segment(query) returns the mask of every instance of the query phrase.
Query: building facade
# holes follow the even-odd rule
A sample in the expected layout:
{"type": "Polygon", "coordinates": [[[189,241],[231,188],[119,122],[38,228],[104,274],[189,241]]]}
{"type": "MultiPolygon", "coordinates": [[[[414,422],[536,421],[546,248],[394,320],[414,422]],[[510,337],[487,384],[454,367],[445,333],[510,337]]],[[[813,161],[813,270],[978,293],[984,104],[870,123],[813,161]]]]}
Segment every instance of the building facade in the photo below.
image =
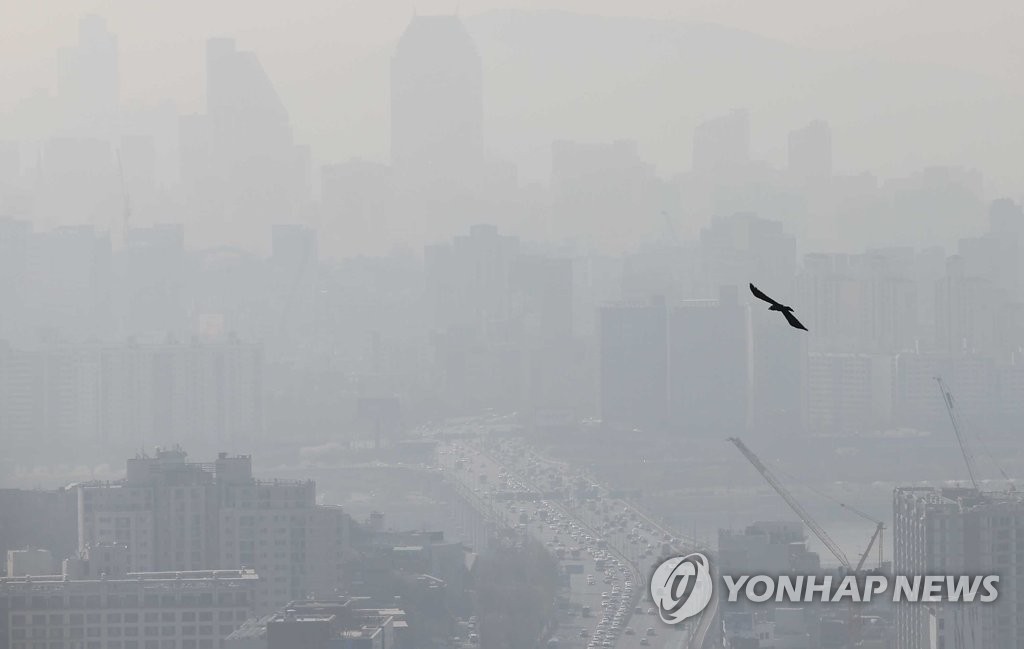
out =
{"type": "Polygon", "coordinates": [[[179,571],[177,572],[74,576],[67,574],[36,577],[0,578],[0,649],[199,649],[216,649],[223,646],[223,640],[253,614],[255,587],[259,579],[252,570],[179,571]]]}
{"type": "Polygon", "coordinates": [[[338,508],[317,506],[314,481],[260,480],[253,478],[250,456],[229,457],[222,453],[213,464],[187,463],[183,450],[159,450],[155,456],[129,459],[126,479],[118,483],[96,483],[79,485],[79,548],[102,543],[124,543],[129,549],[129,568],[137,573],[218,568],[255,570],[261,578],[255,601],[256,610],[267,612],[291,600],[312,593],[331,594],[340,581],[342,556],[348,538],[347,516],[338,508]]]}
{"type": "Polygon", "coordinates": [[[1024,613],[1021,608],[1019,569],[1024,555],[1024,498],[1015,492],[988,493],[969,488],[897,488],[894,493],[894,574],[902,575],[1000,575],[999,596],[993,603],[898,603],[896,610],[897,649],[978,649],[991,647],[1012,648],[1024,646],[1024,613]]]}

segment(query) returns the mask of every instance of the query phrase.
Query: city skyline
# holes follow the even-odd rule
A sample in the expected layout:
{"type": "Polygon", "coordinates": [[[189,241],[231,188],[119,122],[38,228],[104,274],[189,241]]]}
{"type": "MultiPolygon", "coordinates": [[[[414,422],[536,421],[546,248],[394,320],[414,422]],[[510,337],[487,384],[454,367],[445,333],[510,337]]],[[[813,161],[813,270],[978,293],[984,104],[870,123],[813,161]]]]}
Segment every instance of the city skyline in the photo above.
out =
{"type": "MultiPolygon", "coordinates": [[[[738,87],[723,87],[717,97],[713,88],[702,88],[686,103],[679,103],[679,99],[651,93],[651,87],[638,94],[662,102],[670,98],[682,120],[659,113],[657,119],[646,119],[640,125],[640,130],[625,129],[613,120],[591,122],[576,120],[559,108],[548,111],[541,104],[528,109],[534,112],[545,111],[557,116],[557,121],[531,126],[520,119],[522,110],[511,111],[510,80],[501,76],[502,69],[515,69],[517,75],[533,74],[538,84],[532,92],[550,89],[552,83],[564,83],[533,68],[520,44],[521,38],[560,25],[568,34],[591,43],[607,37],[607,26],[584,15],[532,13],[506,15],[460,12],[460,19],[466,21],[483,54],[489,113],[499,110],[499,114],[485,121],[488,147],[491,152],[515,164],[524,180],[536,181],[546,179],[550,164],[545,151],[551,140],[568,137],[586,142],[604,139],[601,133],[609,131],[638,140],[643,158],[650,160],[666,177],[686,171],[689,143],[686,133],[703,121],[737,108],[748,109],[756,120],[753,128],[754,158],[779,166],[786,165],[787,133],[816,120],[827,120],[832,126],[837,155],[835,161],[837,173],[847,175],[876,170],[881,177],[906,175],[922,167],[960,163],[981,169],[996,192],[1020,196],[1019,184],[1007,165],[1013,159],[1009,149],[995,158],[979,159],[971,149],[970,141],[977,143],[993,139],[976,131],[961,138],[967,148],[960,151],[928,152],[929,138],[903,142],[898,150],[887,151],[885,155],[867,159],[856,148],[873,139],[864,137],[872,132],[868,118],[873,107],[848,97],[830,107],[817,101],[830,94],[796,96],[782,111],[771,104],[760,106],[754,98],[772,91],[763,85],[752,85],[745,91],[738,87]],[[513,40],[507,46],[513,48],[502,55],[504,63],[493,59],[503,33],[513,40]],[[896,167],[890,163],[904,156],[917,157],[896,167]],[[671,149],[656,143],[652,138],[663,140],[671,149]],[[692,106],[695,100],[704,104],[695,111],[692,106]],[[853,112],[840,107],[848,104],[853,112]]],[[[675,32],[665,30],[658,22],[626,21],[615,26],[633,39],[652,38],[665,42],[665,51],[638,54],[637,64],[658,64],[659,60],[678,62],[671,50],[675,47],[698,48],[705,44],[712,47],[718,38],[736,39],[743,57],[781,57],[773,65],[784,70],[795,61],[799,70],[805,56],[796,51],[762,44],[740,33],[730,36],[700,24],[675,32]],[[691,41],[693,45],[671,45],[691,41]]],[[[288,100],[288,91],[281,91],[285,106],[293,113],[297,142],[314,145],[312,152],[316,166],[361,158],[389,163],[387,121],[357,126],[361,137],[377,136],[356,145],[335,146],[325,150],[324,145],[359,122],[344,118],[344,113],[311,132],[306,125],[310,120],[298,116],[294,101],[288,100]]],[[[943,100],[943,87],[958,88],[955,93],[978,94],[974,111],[987,111],[983,99],[1001,93],[990,82],[960,75],[954,67],[932,79],[933,72],[911,67],[885,83],[907,86],[909,92],[923,93],[942,102],[952,101],[952,95],[943,100]],[[911,90],[916,77],[928,85],[911,90]]],[[[387,88],[387,66],[401,34],[415,15],[411,10],[387,40],[382,38],[375,60],[376,72],[368,68],[353,79],[341,80],[341,86],[351,85],[361,96],[377,91],[381,93],[378,103],[366,107],[367,115],[384,116],[389,102],[387,88]],[[360,78],[374,80],[376,91],[361,84],[360,78]]],[[[182,116],[203,111],[205,104],[201,82],[195,74],[201,64],[194,59],[202,52],[195,48],[190,57],[179,57],[180,61],[193,61],[193,65],[173,71],[172,78],[188,77],[197,79],[195,100],[183,102],[173,94],[165,94],[140,103],[124,103],[132,122],[152,121],[154,112],[171,110],[182,116]]],[[[17,117],[11,124],[20,124],[18,116],[29,117],[29,121],[45,119],[46,98],[31,99],[33,90],[26,86],[21,93],[6,103],[6,110],[17,117]],[[24,99],[23,110],[16,108],[24,99]]],[[[905,135],[915,137],[913,123],[930,116],[897,111],[901,121],[879,126],[890,141],[897,142],[905,135]]],[[[946,122],[945,129],[952,135],[957,125],[966,126],[965,114],[944,112],[948,109],[937,104],[929,114],[946,122]]],[[[828,86],[829,72],[815,72],[811,76],[789,79],[793,83],[828,86]]],[[[753,83],[740,68],[720,71],[724,76],[737,75],[735,83],[753,83]]],[[[224,37],[238,38],[233,34],[212,30],[196,37],[201,40],[224,37]]],[[[869,61],[859,75],[888,74],[883,66],[873,69],[869,61]]],[[[615,99],[612,103],[621,114],[638,108],[615,99]]],[[[283,88],[282,75],[272,67],[267,70],[275,85],[283,88]]],[[[1007,122],[999,140],[1011,144],[1012,123],[1007,122]]],[[[840,58],[822,65],[835,67],[836,74],[842,74],[845,64],[840,58]]],[[[1001,118],[992,114],[974,125],[997,124],[1001,118]]],[[[53,50],[66,49],[74,39],[69,33],[53,50]]],[[[585,105],[567,93],[563,99],[583,109],[585,105]]],[[[570,92],[593,94],[597,89],[580,86],[570,92]]],[[[690,75],[696,68],[680,68],[681,74],[690,75]]],[[[521,86],[515,92],[532,91],[529,86],[521,86]]],[[[586,111],[600,110],[600,106],[587,106],[586,111]]],[[[552,51],[552,63],[558,63],[558,55],[552,51]]],[[[881,87],[874,89],[864,86],[867,92],[881,91],[881,87]]],[[[891,101],[902,102],[898,94],[892,96],[891,101]]],[[[345,101],[336,106],[345,112],[345,101]]],[[[129,82],[121,80],[122,91],[129,82]]],[[[240,45],[250,47],[243,38],[240,45]]],[[[854,77],[848,83],[860,83],[854,77]]],[[[260,48],[253,48],[263,58],[260,48]]],[[[834,82],[844,83],[838,76],[834,82]]],[[[56,80],[56,73],[47,76],[56,80]]]]}
{"type": "Polygon", "coordinates": [[[145,6],[120,0],[2,5],[0,47],[0,511],[0,649],[953,649],[1024,647],[1022,496],[1015,485],[1024,469],[1024,185],[1020,174],[1024,8],[1002,0],[981,8],[941,2],[781,3],[533,0],[240,4],[145,6]],[[913,572],[1001,576],[996,604],[870,601],[859,607],[802,598],[755,607],[751,588],[771,576],[844,577],[851,571],[905,585],[913,572]],[[747,578],[746,601],[719,596],[685,602],[648,581],[690,572],[704,584],[747,578]],[[673,604],[701,606],[688,622],[666,613],[673,604]]]}

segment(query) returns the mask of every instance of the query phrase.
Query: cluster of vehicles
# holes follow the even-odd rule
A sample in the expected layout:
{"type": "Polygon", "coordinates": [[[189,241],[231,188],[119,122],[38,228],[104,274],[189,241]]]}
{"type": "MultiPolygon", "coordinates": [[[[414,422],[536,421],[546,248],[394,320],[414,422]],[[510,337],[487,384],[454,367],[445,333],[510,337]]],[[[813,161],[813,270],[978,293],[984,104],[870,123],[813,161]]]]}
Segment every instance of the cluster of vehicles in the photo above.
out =
{"type": "MultiPolygon", "coordinates": [[[[455,456],[455,468],[465,472],[474,491],[508,513],[504,517],[525,532],[536,534],[556,557],[567,562],[593,562],[593,573],[585,577],[589,595],[595,602],[598,579],[602,585],[599,612],[583,605],[579,610],[584,618],[599,618],[595,627],[579,629],[579,638],[585,639],[587,649],[613,649],[621,636],[639,636],[639,645],[648,646],[657,632],[651,625],[640,634],[629,624],[635,615],[657,616],[654,608],[641,606],[641,594],[646,591],[638,565],[673,551],[680,546],[679,540],[659,530],[641,515],[618,498],[613,498],[584,472],[540,457],[518,439],[506,438],[479,448],[474,443],[458,444],[447,452],[455,456]]],[[[582,573],[582,565],[576,564],[569,566],[582,573]]]]}
{"type": "MultiPolygon", "coordinates": [[[[614,647],[620,633],[629,636],[636,634],[633,628],[628,625],[631,613],[640,613],[641,607],[635,606],[636,600],[633,594],[633,582],[627,577],[621,577],[612,573],[607,581],[612,583],[611,590],[601,593],[601,618],[592,634],[585,629],[581,630],[580,636],[588,639],[587,649],[608,648],[614,647]]],[[[641,638],[640,644],[645,646],[649,645],[648,637],[656,634],[654,627],[648,627],[645,636],[641,638]]],[[[588,584],[593,583],[591,575],[588,579],[588,584]]]]}
{"type": "Polygon", "coordinates": [[[630,556],[636,560],[649,559],[676,553],[681,544],[680,540],[667,533],[661,532],[630,507],[625,507],[618,513],[612,512],[610,504],[599,501],[588,502],[589,517],[596,520],[594,524],[603,534],[610,538],[616,538],[622,542],[623,549],[628,548],[630,556]]]}

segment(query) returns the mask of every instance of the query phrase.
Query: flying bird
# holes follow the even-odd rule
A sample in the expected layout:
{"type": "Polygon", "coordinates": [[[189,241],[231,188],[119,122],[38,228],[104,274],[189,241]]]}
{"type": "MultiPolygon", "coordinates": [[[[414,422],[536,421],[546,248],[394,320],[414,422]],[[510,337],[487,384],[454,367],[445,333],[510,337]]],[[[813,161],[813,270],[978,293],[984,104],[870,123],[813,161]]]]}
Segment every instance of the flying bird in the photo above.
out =
{"type": "Polygon", "coordinates": [[[751,291],[754,296],[770,304],[769,311],[778,311],[782,312],[787,321],[792,327],[807,331],[807,329],[793,314],[793,308],[783,305],[768,296],[751,283],[749,286],[751,291]]]}

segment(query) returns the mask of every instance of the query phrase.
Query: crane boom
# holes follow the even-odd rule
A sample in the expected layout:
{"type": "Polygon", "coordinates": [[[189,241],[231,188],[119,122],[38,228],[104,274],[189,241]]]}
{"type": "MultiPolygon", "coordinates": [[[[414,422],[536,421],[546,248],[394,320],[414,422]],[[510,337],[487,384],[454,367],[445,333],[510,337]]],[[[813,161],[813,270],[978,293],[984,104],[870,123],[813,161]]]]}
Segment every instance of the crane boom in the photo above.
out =
{"type": "Polygon", "coordinates": [[[879,560],[879,568],[883,563],[883,555],[884,549],[883,536],[885,524],[862,511],[852,506],[845,503],[840,503],[840,506],[865,519],[875,523],[876,528],[865,550],[860,559],[856,568],[857,573],[861,570],[877,539],[879,560]]]}
{"type": "Polygon", "coordinates": [[[978,483],[976,477],[976,472],[974,458],[968,446],[967,445],[960,426],[959,417],[955,409],[953,397],[940,375],[935,377],[943,397],[943,401],[953,427],[956,438],[963,456],[970,480],[974,488],[978,490],[978,483]]]}
{"type": "Polygon", "coordinates": [[[840,562],[842,566],[848,569],[852,569],[852,565],[843,551],[827,533],[810,515],[778,480],[774,475],[763,463],[739,438],[732,437],[727,439],[738,448],[738,449],[770,485],[783,499],[800,519],[825,546],[840,562]]]}
{"type": "Polygon", "coordinates": [[[882,553],[883,543],[881,538],[884,528],[884,524],[880,522],[877,522],[875,531],[870,539],[867,547],[860,558],[855,570],[856,572],[860,572],[877,539],[879,546],[879,567],[881,567],[882,561],[882,553]]]}

